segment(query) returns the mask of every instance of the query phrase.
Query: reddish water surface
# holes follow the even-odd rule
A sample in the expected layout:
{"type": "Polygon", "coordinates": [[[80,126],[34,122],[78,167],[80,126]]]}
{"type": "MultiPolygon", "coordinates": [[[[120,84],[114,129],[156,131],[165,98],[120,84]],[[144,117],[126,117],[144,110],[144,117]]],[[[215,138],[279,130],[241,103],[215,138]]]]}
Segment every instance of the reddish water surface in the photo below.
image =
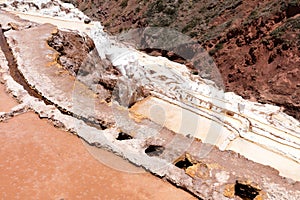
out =
{"type": "Polygon", "coordinates": [[[12,108],[17,105],[18,105],[16,101],[5,92],[5,87],[4,85],[0,83],[0,112],[7,112],[12,108]]]}
{"type": "Polygon", "coordinates": [[[147,173],[134,174],[118,171],[108,167],[98,161],[89,153],[80,139],[73,135],[64,131],[54,128],[52,124],[46,120],[41,120],[35,113],[27,113],[15,117],[5,122],[0,123],[0,195],[0,199],[194,199],[191,195],[167,183],[162,180],[147,173]]]}

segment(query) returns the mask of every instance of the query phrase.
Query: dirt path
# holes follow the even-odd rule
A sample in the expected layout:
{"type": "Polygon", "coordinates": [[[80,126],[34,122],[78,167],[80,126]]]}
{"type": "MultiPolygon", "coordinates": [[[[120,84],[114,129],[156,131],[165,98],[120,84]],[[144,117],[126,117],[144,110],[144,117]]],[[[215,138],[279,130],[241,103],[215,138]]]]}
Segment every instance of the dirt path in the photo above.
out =
{"type": "Polygon", "coordinates": [[[76,30],[82,32],[88,33],[91,27],[93,27],[93,23],[87,24],[84,23],[79,21],[65,19],[50,17],[38,15],[35,15],[27,13],[23,13],[15,11],[9,11],[12,13],[18,16],[23,19],[32,21],[38,23],[42,24],[45,23],[50,23],[57,26],[60,29],[65,29],[76,30]]]}

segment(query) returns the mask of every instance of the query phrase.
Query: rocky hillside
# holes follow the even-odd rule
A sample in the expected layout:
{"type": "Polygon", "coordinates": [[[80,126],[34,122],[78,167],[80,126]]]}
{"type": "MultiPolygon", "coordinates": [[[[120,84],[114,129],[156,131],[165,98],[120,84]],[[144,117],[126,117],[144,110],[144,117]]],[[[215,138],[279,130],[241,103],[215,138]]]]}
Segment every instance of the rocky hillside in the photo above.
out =
{"type": "Polygon", "coordinates": [[[65,0],[74,4],[92,18],[100,20],[110,33],[114,34],[133,28],[149,26],[172,27],[197,40],[213,57],[221,73],[227,91],[232,91],[248,99],[264,103],[272,103],[283,107],[288,114],[300,119],[300,26],[300,0],[272,0],[260,1],[224,0],[214,1],[206,0],[174,1],[152,0],[148,1],[140,0],[105,1],[99,0],[91,1],[65,0]]]}

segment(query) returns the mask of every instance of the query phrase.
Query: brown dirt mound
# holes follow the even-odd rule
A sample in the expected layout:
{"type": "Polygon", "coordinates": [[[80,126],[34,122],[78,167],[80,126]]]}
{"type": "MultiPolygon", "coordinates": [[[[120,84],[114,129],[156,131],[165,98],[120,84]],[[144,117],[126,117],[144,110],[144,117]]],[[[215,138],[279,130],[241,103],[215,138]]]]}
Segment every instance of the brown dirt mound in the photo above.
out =
{"type": "Polygon", "coordinates": [[[50,46],[60,53],[59,54],[58,62],[67,69],[70,73],[75,74],[77,74],[80,67],[82,63],[86,58],[88,53],[94,49],[95,47],[94,43],[93,43],[92,39],[87,36],[82,36],[77,33],[73,32],[58,31],[57,33],[53,34],[53,35],[48,41],[49,46],[50,46]]]}

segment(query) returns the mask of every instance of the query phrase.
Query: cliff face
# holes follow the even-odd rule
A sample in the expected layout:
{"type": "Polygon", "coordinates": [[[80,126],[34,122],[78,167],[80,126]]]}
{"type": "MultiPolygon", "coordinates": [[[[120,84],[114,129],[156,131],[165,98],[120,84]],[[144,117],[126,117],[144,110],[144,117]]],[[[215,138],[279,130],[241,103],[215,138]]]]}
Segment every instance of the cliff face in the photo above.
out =
{"type": "Polygon", "coordinates": [[[94,19],[100,20],[110,33],[115,34],[133,28],[150,26],[169,27],[174,28],[197,40],[213,57],[221,73],[227,91],[232,91],[248,99],[265,103],[272,103],[285,108],[285,112],[300,120],[300,75],[299,69],[300,63],[299,54],[300,39],[299,35],[300,29],[300,0],[290,0],[244,1],[240,0],[204,1],[161,1],[124,0],[120,1],[106,1],[102,0],[90,1],[75,1],[69,0],[65,2],[73,3],[86,14],[94,19]]]}

